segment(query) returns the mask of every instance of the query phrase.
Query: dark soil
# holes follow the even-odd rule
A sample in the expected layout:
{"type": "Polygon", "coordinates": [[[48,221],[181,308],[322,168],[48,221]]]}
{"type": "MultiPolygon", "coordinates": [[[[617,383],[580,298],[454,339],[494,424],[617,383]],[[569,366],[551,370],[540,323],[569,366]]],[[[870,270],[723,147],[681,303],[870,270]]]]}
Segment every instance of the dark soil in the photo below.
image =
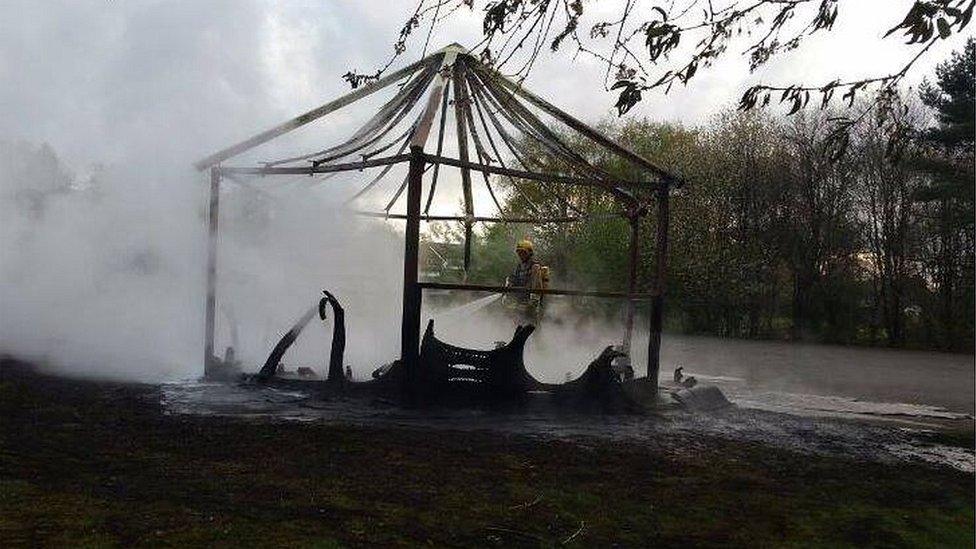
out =
{"type": "Polygon", "coordinates": [[[361,546],[365,545],[524,546],[571,544],[583,546],[914,546],[969,547],[974,546],[973,475],[921,465],[894,465],[800,454],[756,444],[704,436],[689,440],[686,451],[676,453],[615,441],[565,442],[485,433],[247,421],[239,419],[164,415],[155,386],[74,380],[41,374],[25,364],[5,360],[0,365],[0,540],[3,547],[30,545],[239,545],[361,546]]]}

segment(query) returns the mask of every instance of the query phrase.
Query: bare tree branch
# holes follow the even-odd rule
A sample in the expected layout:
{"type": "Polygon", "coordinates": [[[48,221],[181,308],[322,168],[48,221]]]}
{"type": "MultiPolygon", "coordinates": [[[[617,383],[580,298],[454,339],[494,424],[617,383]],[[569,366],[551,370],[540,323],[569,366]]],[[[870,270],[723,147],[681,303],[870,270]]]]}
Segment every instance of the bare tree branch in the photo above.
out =
{"type": "MultiPolygon", "coordinates": [[[[377,77],[408,49],[407,42],[422,20],[431,19],[424,50],[432,32],[460,8],[483,10],[482,39],[471,52],[503,73],[516,66],[508,75],[520,81],[527,77],[546,43],[553,52],[569,47],[575,55],[588,55],[606,65],[604,88],[615,93],[617,114],[623,115],[643,99],[645,93],[656,90],[667,94],[675,84],[687,85],[696,75],[730,52],[729,45],[735,39],[749,40],[745,49],[732,53],[748,57],[750,71],[755,71],[773,58],[797,49],[809,37],[832,30],[842,8],[858,0],[707,0],[601,0],[602,6],[617,1],[619,18],[591,23],[588,32],[581,32],[585,12],[583,0],[421,0],[395,41],[393,58],[377,73],[365,76],[351,71],[345,77],[354,87],[377,77]]],[[[889,96],[917,61],[937,43],[963,31],[971,20],[976,0],[915,0],[901,21],[893,25],[884,38],[898,35],[919,48],[896,72],[817,84],[795,83],[755,85],[744,91],[739,104],[743,111],[783,103],[793,115],[816,97],[819,108],[827,108],[838,97],[850,107],[861,94],[868,93],[877,98],[889,96]]],[[[855,115],[836,120],[838,130],[854,126],[880,105],[876,99],[855,115]]]]}

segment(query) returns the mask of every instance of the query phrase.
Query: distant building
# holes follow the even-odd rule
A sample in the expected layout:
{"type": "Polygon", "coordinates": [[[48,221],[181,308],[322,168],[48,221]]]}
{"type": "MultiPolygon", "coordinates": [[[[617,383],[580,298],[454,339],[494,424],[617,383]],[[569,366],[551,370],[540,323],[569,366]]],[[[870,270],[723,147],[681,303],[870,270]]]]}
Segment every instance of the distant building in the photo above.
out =
{"type": "Polygon", "coordinates": [[[463,271],[463,243],[457,242],[423,240],[419,252],[420,279],[434,281],[456,281],[461,279],[463,271]]]}

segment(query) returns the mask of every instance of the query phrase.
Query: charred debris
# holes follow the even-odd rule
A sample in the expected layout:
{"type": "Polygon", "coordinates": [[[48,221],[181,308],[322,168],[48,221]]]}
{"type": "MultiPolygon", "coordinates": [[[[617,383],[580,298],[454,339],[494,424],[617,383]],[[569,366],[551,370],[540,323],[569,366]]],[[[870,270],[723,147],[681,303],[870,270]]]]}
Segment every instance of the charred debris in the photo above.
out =
{"type": "Polygon", "coordinates": [[[434,320],[429,321],[422,339],[418,361],[413,365],[397,360],[374,370],[371,380],[358,382],[349,378],[343,370],[345,339],[345,313],[335,296],[326,290],[318,305],[311,307],[279,341],[258,373],[247,375],[229,347],[223,359],[212,357],[208,379],[259,384],[310,391],[323,396],[380,397],[411,404],[510,406],[528,404],[530,400],[579,412],[618,413],[638,413],[643,409],[625,389],[624,382],[612,362],[624,354],[611,346],[606,347],[578,378],[563,384],[544,383],[534,378],[526,368],[523,357],[525,344],[535,330],[533,325],[518,326],[509,342],[488,350],[468,349],[441,341],[434,335],[434,320]],[[325,323],[332,309],[332,339],[327,374],[323,377],[309,367],[288,371],[282,367],[281,358],[316,315],[325,323]]]}

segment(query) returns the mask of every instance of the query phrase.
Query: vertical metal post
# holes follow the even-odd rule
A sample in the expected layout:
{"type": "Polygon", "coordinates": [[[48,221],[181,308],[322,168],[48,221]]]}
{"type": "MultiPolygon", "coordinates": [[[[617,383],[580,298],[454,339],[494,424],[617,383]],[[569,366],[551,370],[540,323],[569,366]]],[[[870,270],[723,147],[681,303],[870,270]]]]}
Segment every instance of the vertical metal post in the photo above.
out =
{"type": "Polygon", "coordinates": [[[418,367],[418,360],[422,301],[421,290],[418,283],[419,245],[419,234],[423,170],[425,163],[422,146],[411,146],[411,159],[409,165],[407,199],[407,215],[405,235],[403,289],[403,306],[401,328],[401,359],[410,375],[415,375],[418,367]]]}
{"type": "Polygon", "coordinates": [[[467,283],[471,261],[471,247],[473,235],[473,227],[471,222],[467,220],[471,218],[467,216],[464,225],[464,235],[463,266],[464,270],[463,275],[463,281],[467,283]]]}
{"type": "Polygon", "coordinates": [[[630,354],[635,314],[636,303],[633,296],[636,292],[637,284],[639,257],[639,212],[635,212],[629,219],[631,229],[629,257],[628,299],[627,304],[625,324],[625,332],[622,344],[623,352],[630,354]]]}
{"type": "Polygon", "coordinates": [[[656,269],[654,287],[652,293],[651,305],[647,381],[656,385],[658,381],[660,366],[660,352],[665,288],[666,282],[669,222],[669,181],[663,178],[657,192],[658,204],[656,242],[656,269]]]}
{"type": "Polygon", "coordinates": [[[219,221],[219,198],[221,174],[218,165],[210,168],[210,189],[207,270],[206,289],[205,330],[204,338],[205,342],[204,371],[205,377],[210,375],[214,354],[216,287],[217,242],[219,221]]]}
{"type": "MultiPolygon", "coordinates": [[[[468,96],[463,72],[464,66],[457,62],[454,66],[454,95],[456,130],[458,141],[458,159],[465,163],[469,162],[468,147],[468,141],[465,110],[467,106],[468,96]]],[[[471,259],[472,225],[471,219],[474,215],[472,187],[469,168],[461,167],[463,200],[465,212],[465,231],[463,265],[464,269],[463,280],[467,282],[471,259]]]]}

